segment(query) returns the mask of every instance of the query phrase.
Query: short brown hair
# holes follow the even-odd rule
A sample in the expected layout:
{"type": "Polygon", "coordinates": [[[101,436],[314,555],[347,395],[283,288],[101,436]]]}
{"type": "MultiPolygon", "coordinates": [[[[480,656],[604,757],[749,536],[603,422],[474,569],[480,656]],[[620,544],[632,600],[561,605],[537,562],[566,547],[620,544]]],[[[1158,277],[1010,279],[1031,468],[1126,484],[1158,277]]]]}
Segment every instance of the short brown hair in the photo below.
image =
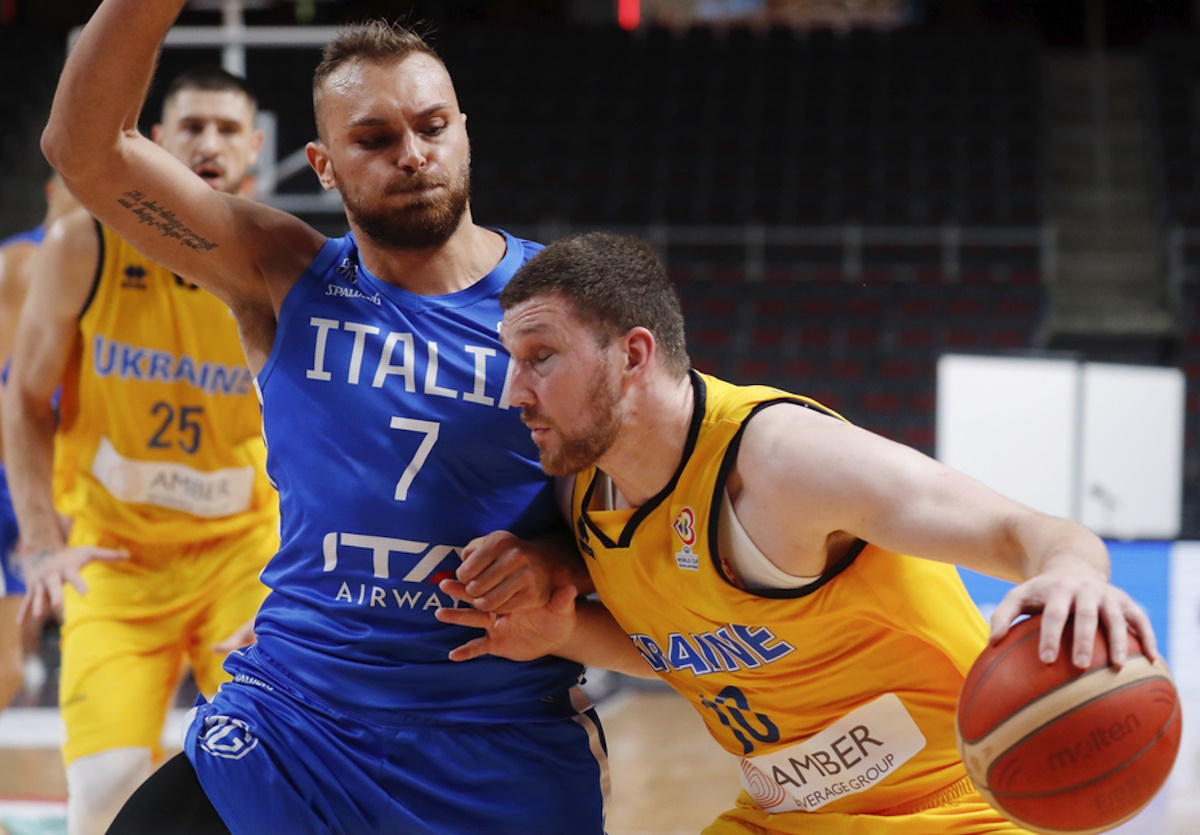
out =
{"type": "Polygon", "coordinates": [[[500,295],[500,306],[505,310],[536,296],[557,294],[569,301],[580,318],[592,326],[601,344],[640,325],[653,333],[668,369],[680,376],[685,375],[690,367],[680,300],[660,258],[647,242],[637,237],[605,232],[591,232],[566,237],[549,245],[519,269],[500,295]]]}
{"type": "Polygon", "coordinates": [[[252,110],[257,108],[257,96],[244,79],[215,65],[191,68],[177,75],[169,82],[163,97],[163,110],[174,96],[185,90],[194,90],[204,92],[234,92],[243,95],[251,103],[252,110]]]}
{"type": "Polygon", "coordinates": [[[357,24],[343,29],[323,48],[321,60],[314,72],[312,84],[314,111],[318,109],[321,92],[327,79],[340,67],[352,61],[365,61],[379,63],[398,62],[414,54],[425,54],[444,64],[435,50],[415,26],[389,22],[377,19],[357,24]]]}

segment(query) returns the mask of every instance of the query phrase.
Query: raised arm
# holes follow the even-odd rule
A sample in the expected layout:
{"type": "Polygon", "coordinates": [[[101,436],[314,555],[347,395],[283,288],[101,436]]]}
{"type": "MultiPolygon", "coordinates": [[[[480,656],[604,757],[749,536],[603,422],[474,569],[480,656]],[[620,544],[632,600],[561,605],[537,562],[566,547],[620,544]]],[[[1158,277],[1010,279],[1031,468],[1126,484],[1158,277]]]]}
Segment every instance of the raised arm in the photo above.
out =
{"type": "Polygon", "coordinates": [[[160,43],[186,0],[104,0],[86,26],[66,61],[41,143],[44,153],[81,203],[150,258],[214,293],[237,311],[250,305],[259,310],[268,301],[276,312],[283,296],[323,243],[323,237],[300,220],[260,204],[215,191],[180,161],[137,131],[137,119],[153,74],[160,43]]]}
{"type": "Polygon", "coordinates": [[[916,451],[866,431],[804,409],[773,406],[754,418],[749,425],[738,457],[736,510],[752,539],[785,570],[799,575],[819,573],[827,564],[827,543],[849,535],[893,551],[958,565],[1021,584],[1007,596],[993,616],[993,641],[1002,636],[1015,616],[1024,611],[1044,611],[1041,653],[1046,661],[1056,657],[1067,617],[1075,616],[1074,660],[1083,665],[1090,656],[1096,627],[1103,620],[1116,663],[1123,663],[1127,650],[1126,624],[1133,626],[1153,655],[1155,638],[1147,616],[1125,592],[1109,584],[1109,558],[1103,542],[1089,530],[1069,520],[1043,514],[1000,495],[971,478],[916,451]]]}

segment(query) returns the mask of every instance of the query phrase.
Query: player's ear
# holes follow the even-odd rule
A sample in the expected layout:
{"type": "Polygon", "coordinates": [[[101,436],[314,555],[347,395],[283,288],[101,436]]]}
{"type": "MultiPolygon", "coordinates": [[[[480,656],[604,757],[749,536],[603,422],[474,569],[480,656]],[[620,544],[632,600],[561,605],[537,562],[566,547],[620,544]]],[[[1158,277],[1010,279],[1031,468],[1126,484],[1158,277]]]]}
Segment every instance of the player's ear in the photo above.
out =
{"type": "Polygon", "coordinates": [[[309,164],[316,174],[324,190],[335,190],[337,186],[335,174],[325,146],[318,140],[307,143],[305,149],[309,164]]]}
{"type": "Polygon", "coordinates": [[[631,329],[622,338],[625,350],[625,373],[642,374],[648,367],[656,352],[656,342],[652,333],[646,328],[639,326],[631,329]]]}
{"type": "Polygon", "coordinates": [[[250,151],[249,164],[252,165],[256,162],[265,142],[265,132],[261,129],[255,129],[251,132],[249,145],[250,151]]]}

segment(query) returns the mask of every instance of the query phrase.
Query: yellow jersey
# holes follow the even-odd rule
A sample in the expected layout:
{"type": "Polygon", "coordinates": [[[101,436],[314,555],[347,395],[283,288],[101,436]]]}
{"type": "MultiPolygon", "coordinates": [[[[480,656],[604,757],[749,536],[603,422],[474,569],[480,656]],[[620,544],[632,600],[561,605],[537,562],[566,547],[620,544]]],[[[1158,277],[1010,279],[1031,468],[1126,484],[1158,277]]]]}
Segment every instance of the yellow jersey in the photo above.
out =
{"type": "Polygon", "coordinates": [[[789,403],[829,412],[814,401],[767,387],[738,387],[693,371],[696,405],[684,456],[674,479],[646,505],[632,510],[598,509],[596,469],[577,475],[572,498],[573,528],[599,595],[656,672],[694,705],[716,741],[741,760],[743,787],[763,811],[897,815],[920,811],[972,792],[956,748],[953,720],[957,697],[967,670],[986,644],[987,627],[952,565],[906,556],[860,542],[816,581],[796,589],[748,591],[737,586],[719,551],[719,510],[744,425],[760,409],[789,403]]]}
{"type": "Polygon", "coordinates": [[[222,301],[153,263],[109,229],[98,224],[100,255],[95,284],[79,320],[80,340],[69,361],[63,381],[55,456],[56,495],[61,511],[129,541],[164,545],[231,536],[278,518],[277,493],[266,477],[259,405],[231,312],[222,301]]]}

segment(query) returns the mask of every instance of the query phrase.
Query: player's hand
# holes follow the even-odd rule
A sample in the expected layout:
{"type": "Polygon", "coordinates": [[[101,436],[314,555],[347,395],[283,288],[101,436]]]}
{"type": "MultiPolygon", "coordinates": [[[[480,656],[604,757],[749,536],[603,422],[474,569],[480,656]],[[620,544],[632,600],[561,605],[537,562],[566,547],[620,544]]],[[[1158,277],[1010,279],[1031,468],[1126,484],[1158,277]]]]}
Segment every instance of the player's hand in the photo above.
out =
{"type": "Polygon", "coordinates": [[[255,618],[251,618],[228,637],[222,641],[213,645],[212,649],[215,653],[226,655],[238,649],[255,643],[256,637],[254,630],[255,618]]]}
{"type": "Polygon", "coordinates": [[[506,531],[498,531],[472,540],[462,551],[462,563],[456,571],[457,587],[454,596],[480,610],[504,614],[521,609],[532,609],[546,606],[554,592],[554,569],[557,551],[565,546],[558,540],[524,540],[506,531]]]}
{"type": "MultiPolygon", "coordinates": [[[[508,614],[499,614],[468,608],[442,608],[435,611],[435,615],[440,622],[486,630],[486,635],[469,641],[451,651],[448,658],[453,661],[464,661],[490,654],[516,661],[528,661],[552,654],[568,640],[575,627],[576,619],[575,600],[577,592],[573,586],[567,586],[555,591],[546,606],[533,609],[521,609],[508,614]]],[[[439,585],[443,592],[458,597],[455,581],[445,580],[439,585]]]]}
{"type": "Polygon", "coordinates": [[[1013,620],[1020,614],[1042,612],[1039,656],[1044,663],[1052,663],[1057,659],[1067,621],[1073,617],[1073,644],[1070,648],[1072,664],[1083,669],[1090,663],[1098,629],[1102,627],[1107,637],[1111,663],[1119,668],[1129,656],[1129,628],[1138,635],[1149,659],[1157,658],[1156,638],[1148,616],[1126,592],[1110,583],[1089,566],[1063,558],[1057,561],[1051,568],[1009,591],[993,613],[989,641],[994,644],[1006,634],[1013,620]]]}
{"type": "Polygon", "coordinates": [[[26,586],[26,592],[18,616],[19,623],[43,617],[50,611],[60,616],[63,602],[63,587],[69,583],[81,594],[86,593],[87,587],[80,570],[87,564],[95,560],[111,561],[129,558],[129,551],[91,546],[65,546],[57,548],[26,549],[19,552],[19,559],[26,586]]]}

